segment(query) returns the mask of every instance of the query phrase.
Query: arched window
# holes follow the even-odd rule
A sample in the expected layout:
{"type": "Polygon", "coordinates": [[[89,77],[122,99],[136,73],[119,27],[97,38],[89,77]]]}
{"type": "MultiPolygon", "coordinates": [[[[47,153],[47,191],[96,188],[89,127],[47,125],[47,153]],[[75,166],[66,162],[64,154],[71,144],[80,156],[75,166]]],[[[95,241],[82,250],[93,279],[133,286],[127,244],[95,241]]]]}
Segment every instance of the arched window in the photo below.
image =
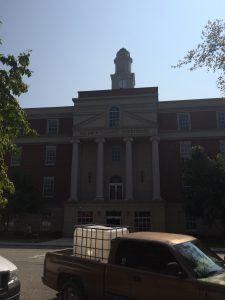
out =
{"type": "Polygon", "coordinates": [[[112,106],[109,112],[109,127],[117,127],[119,126],[120,116],[120,111],[118,107],[114,106],[113,108],[112,106]]]}

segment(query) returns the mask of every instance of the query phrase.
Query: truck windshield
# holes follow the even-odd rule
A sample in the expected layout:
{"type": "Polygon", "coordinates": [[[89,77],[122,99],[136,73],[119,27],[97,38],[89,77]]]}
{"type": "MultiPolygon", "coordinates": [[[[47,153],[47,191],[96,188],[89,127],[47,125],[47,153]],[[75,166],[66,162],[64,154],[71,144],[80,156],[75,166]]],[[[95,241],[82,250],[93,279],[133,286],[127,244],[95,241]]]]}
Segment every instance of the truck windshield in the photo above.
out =
{"type": "Polygon", "coordinates": [[[182,243],[174,246],[179,253],[183,258],[188,267],[190,268],[195,278],[202,278],[207,277],[218,274],[224,272],[225,272],[224,262],[222,259],[209,249],[205,248],[200,242],[196,240],[196,241],[182,243]]]}

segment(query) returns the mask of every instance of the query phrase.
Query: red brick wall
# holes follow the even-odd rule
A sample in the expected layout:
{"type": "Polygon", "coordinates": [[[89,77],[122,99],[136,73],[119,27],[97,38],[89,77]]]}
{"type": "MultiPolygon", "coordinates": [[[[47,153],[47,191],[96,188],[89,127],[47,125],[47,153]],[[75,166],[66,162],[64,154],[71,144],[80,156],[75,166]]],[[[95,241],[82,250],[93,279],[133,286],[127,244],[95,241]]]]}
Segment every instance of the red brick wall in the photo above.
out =
{"type": "MultiPolygon", "coordinates": [[[[191,129],[194,130],[205,130],[216,129],[217,127],[216,111],[198,111],[196,112],[190,112],[191,124],[191,129]]],[[[158,120],[159,124],[158,125],[159,131],[163,131],[178,130],[177,117],[177,113],[159,113],[158,116],[158,120]]]]}
{"type": "Polygon", "coordinates": [[[158,125],[159,131],[162,131],[177,130],[177,114],[175,113],[159,113],[158,118],[158,125]]]}
{"type": "Polygon", "coordinates": [[[70,190],[70,178],[72,154],[72,145],[65,144],[57,145],[56,166],[45,166],[45,145],[39,145],[22,145],[22,151],[21,166],[17,167],[10,167],[9,173],[12,174],[14,171],[19,170],[26,172],[31,176],[34,184],[42,195],[43,183],[43,177],[55,176],[55,195],[53,199],[47,198],[46,202],[47,201],[54,201],[54,203],[61,203],[69,198],[70,190]]]}
{"type": "Polygon", "coordinates": [[[197,130],[202,130],[215,129],[217,128],[216,113],[215,111],[206,111],[202,112],[198,111],[200,112],[191,112],[191,128],[197,130]]]}
{"type": "MultiPolygon", "coordinates": [[[[59,135],[72,135],[72,131],[73,121],[72,117],[70,118],[60,118],[59,121],[59,135]]],[[[43,135],[47,134],[47,119],[30,119],[29,121],[31,125],[32,128],[37,131],[38,134],[43,135]]]]}

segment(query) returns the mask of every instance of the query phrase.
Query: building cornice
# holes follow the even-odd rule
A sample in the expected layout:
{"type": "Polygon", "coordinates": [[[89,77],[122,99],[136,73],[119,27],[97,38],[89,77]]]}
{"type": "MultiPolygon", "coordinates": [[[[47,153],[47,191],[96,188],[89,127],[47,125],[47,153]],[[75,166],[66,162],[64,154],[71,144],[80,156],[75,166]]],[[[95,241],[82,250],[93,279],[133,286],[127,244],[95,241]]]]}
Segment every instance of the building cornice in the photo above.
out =
{"type": "Polygon", "coordinates": [[[225,130],[215,129],[216,130],[194,131],[189,131],[181,132],[177,131],[171,132],[160,132],[159,135],[160,139],[163,140],[170,140],[195,139],[219,139],[223,138],[224,139],[225,134],[225,130]]]}
{"type": "Polygon", "coordinates": [[[210,98],[208,99],[198,99],[182,100],[164,101],[160,101],[158,104],[158,112],[161,113],[174,112],[185,111],[212,110],[225,109],[225,98],[210,98]]]}
{"type": "Polygon", "coordinates": [[[53,137],[38,135],[40,136],[30,137],[24,137],[18,138],[14,140],[14,143],[18,145],[27,144],[67,144],[71,143],[72,137],[70,136],[51,136],[53,137]]]}
{"type": "Polygon", "coordinates": [[[71,117],[73,116],[74,106],[67,106],[63,107],[51,107],[33,108],[28,108],[24,109],[25,114],[26,114],[28,119],[32,119],[55,118],[60,118],[71,117]]]}

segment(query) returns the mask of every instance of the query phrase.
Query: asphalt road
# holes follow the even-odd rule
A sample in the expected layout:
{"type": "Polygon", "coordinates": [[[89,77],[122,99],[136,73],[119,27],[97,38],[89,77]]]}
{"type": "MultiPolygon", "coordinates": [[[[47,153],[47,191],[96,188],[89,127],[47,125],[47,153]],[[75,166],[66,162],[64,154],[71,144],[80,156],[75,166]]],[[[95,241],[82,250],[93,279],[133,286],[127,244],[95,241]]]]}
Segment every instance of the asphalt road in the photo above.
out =
{"type": "Polygon", "coordinates": [[[15,249],[9,248],[0,248],[0,254],[14,263],[18,267],[21,283],[21,295],[20,300],[55,300],[57,299],[55,291],[47,287],[42,283],[41,278],[43,271],[43,266],[45,253],[49,251],[55,251],[50,249],[23,249],[19,248],[15,249]]]}

